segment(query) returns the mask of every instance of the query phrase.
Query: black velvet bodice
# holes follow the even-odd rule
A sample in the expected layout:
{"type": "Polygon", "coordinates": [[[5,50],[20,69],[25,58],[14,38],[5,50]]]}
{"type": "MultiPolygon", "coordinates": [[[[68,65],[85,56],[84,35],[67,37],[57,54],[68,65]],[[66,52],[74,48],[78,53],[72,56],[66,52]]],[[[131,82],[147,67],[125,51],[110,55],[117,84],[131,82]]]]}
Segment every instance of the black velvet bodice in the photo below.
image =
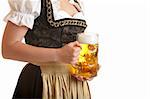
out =
{"type": "Polygon", "coordinates": [[[65,44],[76,40],[78,32],[79,33],[83,33],[87,25],[85,20],[78,19],[74,19],[68,18],[58,20],[54,20],[53,11],[52,5],[50,0],[41,0],[41,12],[40,16],[35,19],[33,29],[28,30],[25,36],[25,41],[26,43],[34,46],[50,48],[59,48],[63,46],[65,44]]]}

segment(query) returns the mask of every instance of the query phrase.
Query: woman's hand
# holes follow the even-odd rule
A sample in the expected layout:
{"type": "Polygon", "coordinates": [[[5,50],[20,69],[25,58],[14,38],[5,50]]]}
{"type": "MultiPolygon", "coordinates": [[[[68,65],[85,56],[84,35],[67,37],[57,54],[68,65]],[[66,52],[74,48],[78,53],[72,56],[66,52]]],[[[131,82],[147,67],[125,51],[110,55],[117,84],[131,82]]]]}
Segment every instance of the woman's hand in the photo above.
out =
{"type": "Polygon", "coordinates": [[[82,81],[89,80],[89,81],[93,80],[93,78],[97,76],[98,71],[100,70],[101,66],[99,63],[97,66],[97,72],[93,77],[89,78],[85,78],[85,77],[74,74],[72,74],[72,77],[76,78],[78,80],[82,81]]]}
{"type": "Polygon", "coordinates": [[[84,81],[89,80],[89,81],[93,79],[93,77],[89,78],[85,78],[85,77],[74,74],[72,74],[72,77],[76,78],[77,80],[84,81]]]}
{"type": "Polygon", "coordinates": [[[58,58],[57,56],[59,62],[61,62],[74,65],[77,63],[79,56],[81,48],[81,47],[78,41],[74,41],[76,42],[72,42],[70,43],[65,45],[64,47],[60,48],[57,54],[58,54],[58,58]]]}
{"type": "MultiPolygon", "coordinates": [[[[75,65],[77,63],[81,48],[79,43],[76,41],[74,42],[70,42],[72,43],[67,44],[63,47],[59,49],[55,49],[56,51],[56,59],[54,59],[55,61],[53,62],[62,62],[63,63],[75,65]]],[[[44,65],[44,66],[48,65],[53,61],[42,62],[32,61],[31,63],[38,66],[44,65]]]]}
{"type": "MultiPolygon", "coordinates": [[[[81,49],[81,47],[79,43],[80,42],[74,41],[76,42],[72,42],[59,49],[58,54],[57,52],[58,56],[58,61],[61,62],[74,65],[77,63],[81,49]]],[[[88,80],[92,80],[96,75],[93,77],[89,78],[85,78],[85,77],[74,74],[70,74],[73,75],[71,76],[77,79],[78,80],[83,81],[88,80]]],[[[101,66],[98,64],[97,69],[98,72],[101,66]]]]}

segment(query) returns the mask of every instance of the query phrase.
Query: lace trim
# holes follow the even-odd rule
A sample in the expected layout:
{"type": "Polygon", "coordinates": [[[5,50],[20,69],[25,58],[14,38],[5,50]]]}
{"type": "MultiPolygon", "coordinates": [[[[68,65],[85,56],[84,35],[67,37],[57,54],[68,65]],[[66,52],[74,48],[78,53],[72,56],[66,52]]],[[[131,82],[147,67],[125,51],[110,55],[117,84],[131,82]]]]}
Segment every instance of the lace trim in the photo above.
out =
{"type": "Polygon", "coordinates": [[[51,0],[46,0],[47,14],[47,20],[51,26],[56,27],[58,27],[62,26],[60,27],[67,25],[75,25],[85,27],[87,27],[87,25],[85,21],[86,20],[76,19],[72,19],[66,18],[62,20],[56,20],[55,22],[53,14],[53,10],[51,2],[51,0]]]}

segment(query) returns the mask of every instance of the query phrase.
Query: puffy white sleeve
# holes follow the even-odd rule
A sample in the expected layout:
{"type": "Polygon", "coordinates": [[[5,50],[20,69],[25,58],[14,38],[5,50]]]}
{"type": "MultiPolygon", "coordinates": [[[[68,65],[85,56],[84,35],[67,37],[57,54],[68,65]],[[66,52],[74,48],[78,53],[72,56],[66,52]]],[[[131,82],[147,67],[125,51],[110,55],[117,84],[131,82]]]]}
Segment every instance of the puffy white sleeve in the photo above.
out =
{"type": "Polygon", "coordinates": [[[4,21],[10,21],[15,24],[21,26],[25,26],[31,29],[33,28],[33,26],[35,18],[36,18],[40,15],[41,9],[41,0],[8,0],[10,6],[10,10],[11,9],[9,13],[5,16],[4,21]]]}

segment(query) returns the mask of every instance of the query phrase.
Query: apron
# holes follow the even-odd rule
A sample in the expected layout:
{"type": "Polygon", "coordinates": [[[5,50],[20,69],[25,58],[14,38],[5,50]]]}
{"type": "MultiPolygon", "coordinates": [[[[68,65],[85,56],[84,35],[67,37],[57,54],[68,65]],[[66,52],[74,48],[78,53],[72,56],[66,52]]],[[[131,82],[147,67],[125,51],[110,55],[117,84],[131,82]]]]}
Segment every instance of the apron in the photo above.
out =
{"type": "MultiPolygon", "coordinates": [[[[66,64],[58,63],[51,63],[47,65],[37,65],[33,63],[27,63],[23,69],[19,77],[18,81],[13,97],[13,99],[21,98],[25,98],[30,99],[30,98],[35,99],[89,99],[91,98],[88,83],[87,81],[80,81],[72,77],[69,73],[68,68],[66,64]]],[[[50,0],[41,0],[41,12],[40,16],[35,19],[34,25],[32,30],[28,30],[25,36],[25,43],[34,46],[48,48],[60,48],[64,46],[66,44],[70,42],[76,41],[77,35],[79,33],[83,33],[86,27],[87,27],[86,22],[85,20],[77,19],[71,19],[67,18],[55,21],[54,18],[52,5],[50,0]]]]}

